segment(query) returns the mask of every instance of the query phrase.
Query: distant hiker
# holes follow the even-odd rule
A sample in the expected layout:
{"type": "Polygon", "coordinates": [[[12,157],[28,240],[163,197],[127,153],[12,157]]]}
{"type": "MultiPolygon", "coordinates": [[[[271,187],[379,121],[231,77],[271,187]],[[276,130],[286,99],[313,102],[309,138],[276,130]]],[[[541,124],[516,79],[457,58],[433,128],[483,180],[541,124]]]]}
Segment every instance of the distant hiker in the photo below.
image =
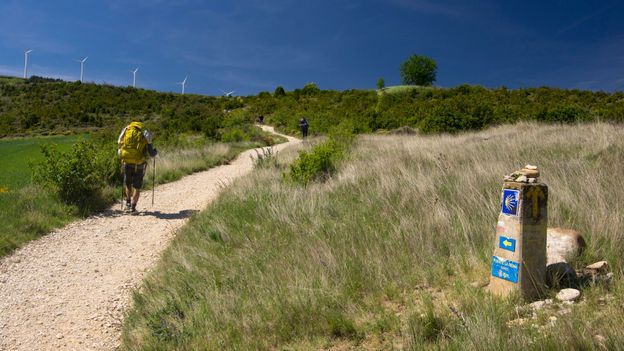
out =
{"type": "Polygon", "coordinates": [[[118,152],[122,161],[122,170],[124,178],[125,212],[137,213],[136,206],[139,199],[141,189],[147,165],[146,160],[150,157],[155,157],[158,151],[152,147],[152,134],[149,130],[145,129],[141,122],[132,122],[123,129],[118,139],[118,152]]]}
{"type": "Polygon", "coordinates": [[[301,131],[302,135],[303,140],[304,139],[307,138],[309,125],[305,117],[301,117],[301,118],[299,121],[299,127],[301,131]]]}
{"type": "Polygon", "coordinates": [[[260,125],[264,124],[264,117],[265,116],[261,115],[258,117],[258,120],[259,124],[262,124],[260,125]]]}

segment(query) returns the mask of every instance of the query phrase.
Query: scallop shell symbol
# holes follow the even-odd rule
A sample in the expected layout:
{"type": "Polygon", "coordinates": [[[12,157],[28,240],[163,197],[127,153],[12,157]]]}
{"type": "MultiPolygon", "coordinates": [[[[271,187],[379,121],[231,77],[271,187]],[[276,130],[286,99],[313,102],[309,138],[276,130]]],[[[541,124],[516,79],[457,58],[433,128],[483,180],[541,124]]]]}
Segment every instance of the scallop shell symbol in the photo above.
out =
{"type": "Polygon", "coordinates": [[[512,211],[516,208],[517,204],[517,200],[514,194],[512,194],[514,193],[508,194],[504,201],[504,204],[507,210],[511,212],[512,211]]]}

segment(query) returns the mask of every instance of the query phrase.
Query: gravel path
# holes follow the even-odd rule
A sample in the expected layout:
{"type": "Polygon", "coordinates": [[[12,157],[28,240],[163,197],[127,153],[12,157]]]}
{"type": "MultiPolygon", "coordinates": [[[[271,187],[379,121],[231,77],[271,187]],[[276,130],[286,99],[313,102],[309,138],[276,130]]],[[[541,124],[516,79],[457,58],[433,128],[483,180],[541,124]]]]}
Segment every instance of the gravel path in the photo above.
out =
{"type": "MultiPolygon", "coordinates": [[[[250,150],[243,153],[230,164],[185,177],[178,181],[155,188],[155,206],[151,208],[151,191],[146,191],[139,204],[140,216],[131,216],[120,213],[119,204],[100,214],[71,224],[31,243],[0,261],[0,350],[110,350],[118,347],[123,313],[130,302],[130,289],[140,284],[146,271],[152,267],[178,229],[185,224],[191,214],[204,208],[216,197],[223,186],[251,171],[253,166],[250,156],[256,155],[256,151],[250,150]]],[[[279,151],[299,140],[288,136],[289,142],[273,147],[279,151]]],[[[264,126],[263,129],[273,132],[273,128],[264,126]]]]}

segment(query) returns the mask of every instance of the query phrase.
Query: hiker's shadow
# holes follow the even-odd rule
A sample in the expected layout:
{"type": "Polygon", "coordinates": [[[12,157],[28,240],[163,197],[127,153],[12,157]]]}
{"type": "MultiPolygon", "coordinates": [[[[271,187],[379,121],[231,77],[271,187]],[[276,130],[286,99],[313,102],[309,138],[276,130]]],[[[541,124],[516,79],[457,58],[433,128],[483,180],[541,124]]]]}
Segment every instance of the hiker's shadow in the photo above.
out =
{"type": "Polygon", "coordinates": [[[183,219],[191,217],[191,216],[196,213],[200,211],[197,210],[182,210],[177,213],[164,213],[160,211],[145,211],[139,214],[142,216],[153,216],[159,219],[163,219],[167,220],[174,219],[183,219]]]}

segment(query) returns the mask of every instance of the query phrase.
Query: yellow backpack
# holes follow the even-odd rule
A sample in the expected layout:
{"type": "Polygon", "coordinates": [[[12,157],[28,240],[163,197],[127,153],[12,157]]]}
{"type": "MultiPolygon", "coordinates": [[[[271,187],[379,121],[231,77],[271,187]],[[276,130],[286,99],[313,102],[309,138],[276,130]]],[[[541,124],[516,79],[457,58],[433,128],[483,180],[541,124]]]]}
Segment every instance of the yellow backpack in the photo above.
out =
{"type": "Polygon", "coordinates": [[[122,141],[120,156],[123,162],[130,164],[141,164],[145,162],[145,150],[147,142],[143,134],[144,125],[140,122],[133,122],[128,125],[125,131],[122,141]]]}

